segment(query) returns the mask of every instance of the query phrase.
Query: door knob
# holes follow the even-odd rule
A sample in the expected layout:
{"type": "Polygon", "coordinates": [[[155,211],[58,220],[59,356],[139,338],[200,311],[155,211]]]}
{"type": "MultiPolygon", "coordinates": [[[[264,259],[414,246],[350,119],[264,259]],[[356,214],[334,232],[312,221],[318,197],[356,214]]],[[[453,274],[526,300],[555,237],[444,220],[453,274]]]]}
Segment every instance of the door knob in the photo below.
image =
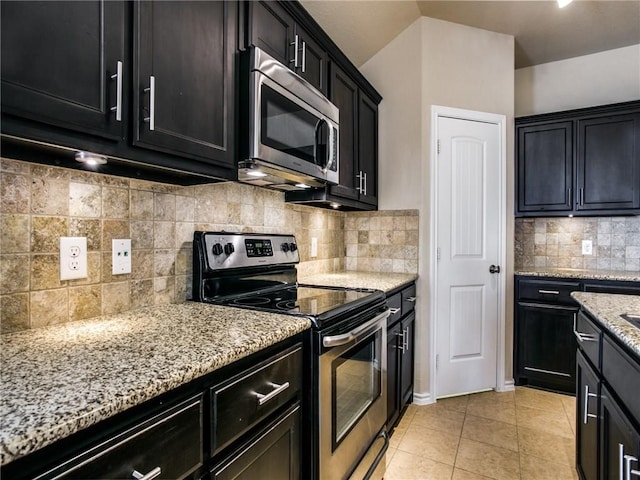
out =
{"type": "Polygon", "coordinates": [[[496,273],[500,273],[500,266],[492,265],[489,268],[489,272],[493,274],[496,273]]]}

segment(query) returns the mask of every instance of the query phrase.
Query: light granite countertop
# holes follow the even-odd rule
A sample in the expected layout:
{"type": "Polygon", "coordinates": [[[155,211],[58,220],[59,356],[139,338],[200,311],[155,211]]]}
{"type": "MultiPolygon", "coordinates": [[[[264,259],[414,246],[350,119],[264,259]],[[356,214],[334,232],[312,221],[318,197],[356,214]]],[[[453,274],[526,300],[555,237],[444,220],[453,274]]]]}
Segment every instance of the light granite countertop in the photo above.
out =
{"type": "Polygon", "coordinates": [[[298,274],[298,282],[305,284],[320,285],[337,287],[360,288],[365,288],[376,289],[389,292],[397,288],[415,281],[419,277],[415,274],[387,273],[347,271],[341,272],[317,274],[298,274]]]}
{"type": "Polygon", "coordinates": [[[1,335],[0,430],[0,466],[8,463],[96,423],[305,330],[312,325],[307,318],[195,303],[150,307],[125,313],[15,333],[1,335]]]}
{"type": "Polygon", "coordinates": [[[630,313],[640,315],[640,295],[626,295],[583,292],[572,292],[571,295],[610,332],[618,338],[640,357],[640,328],[636,327],[629,322],[620,317],[621,314],[630,313]]]}
{"type": "Polygon", "coordinates": [[[618,281],[627,281],[640,282],[640,272],[636,271],[591,270],[585,269],[557,268],[551,267],[529,267],[525,268],[516,268],[514,274],[524,276],[536,276],[558,278],[567,278],[618,281]]]}

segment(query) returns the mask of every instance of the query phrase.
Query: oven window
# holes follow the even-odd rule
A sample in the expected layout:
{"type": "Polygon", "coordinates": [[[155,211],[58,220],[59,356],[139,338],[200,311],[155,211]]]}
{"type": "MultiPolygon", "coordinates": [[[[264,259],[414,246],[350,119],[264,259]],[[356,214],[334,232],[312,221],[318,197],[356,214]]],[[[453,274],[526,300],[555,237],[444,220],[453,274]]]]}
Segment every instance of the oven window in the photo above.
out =
{"type": "Polygon", "coordinates": [[[335,448],[381,394],[381,383],[382,379],[381,362],[382,349],[381,332],[377,331],[365,340],[335,359],[332,366],[333,418],[334,434],[333,443],[335,448]]]}
{"type": "Polygon", "coordinates": [[[315,131],[318,118],[266,85],[262,85],[261,128],[261,143],[268,146],[311,163],[315,163],[314,158],[315,131]]]}

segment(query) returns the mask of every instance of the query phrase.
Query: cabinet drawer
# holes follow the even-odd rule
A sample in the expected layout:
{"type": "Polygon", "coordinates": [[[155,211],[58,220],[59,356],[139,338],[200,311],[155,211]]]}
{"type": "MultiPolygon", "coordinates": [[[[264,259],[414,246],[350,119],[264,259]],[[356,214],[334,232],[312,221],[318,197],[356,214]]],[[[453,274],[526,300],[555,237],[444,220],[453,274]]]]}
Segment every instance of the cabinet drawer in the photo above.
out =
{"type": "Polygon", "coordinates": [[[402,297],[402,314],[403,316],[409,313],[415,309],[416,295],[416,287],[417,286],[413,285],[401,291],[402,297]]]}
{"type": "Polygon", "coordinates": [[[391,311],[390,315],[387,320],[387,327],[392,325],[401,318],[403,314],[402,309],[402,294],[403,293],[399,292],[387,298],[387,303],[391,311]]]}
{"type": "Polygon", "coordinates": [[[301,347],[297,347],[278,358],[264,363],[253,369],[243,372],[226,382],[211,389],[212,413],[212,454],[216,453],[254,426],[273,412],[284,405],[297,396],[301,388],[303,355],[301,347]]]}
{"type": "Polygon", "coordinates": [[[626,285],[586,284],[584,286],[584,291],[587,292],[605,293],[612,294],[640,295],[640,285],[630,282],[626,285]]]}
{"type": "Polygon", "coordinates": [[[596,369],[600,372],[601,364],[601,352],[602,334],[601,330],[590,318],[581,311],[575,316],[574,333],[578,342],[578,346],[596,369]]]}
{"type": "Polygon", "coordinates": [[[579,282],[565,282],[519,280],[519,300],[537,301],[546,303],[570,305],[577,305],[574,299],[571,298],[570,293],[574,291],[581,291],[579,282]]]}
{"type": "Polygon", "coordinates": [[[640,403],[638,400],[638,392],[640,392],[640,364],[637,358],[633,358],[628,353],[624,351],[609,338],[605,337],[603,341],[602,350],[602,373],[605,380],[618,395],[619,397],[635,419],[640,423],[640,403]]]}
{"type": "Polygon", "coordinates": [[[99,479],[132,478],[132,472],[136,471],[144,475],[154,470],[161,470],[156,478],[183,478],[203,464],[203,429],[202,425],[203,397],[199,395],[126,431],[110,440],[99,445],[38,478],[83,479],[99,479]]]}

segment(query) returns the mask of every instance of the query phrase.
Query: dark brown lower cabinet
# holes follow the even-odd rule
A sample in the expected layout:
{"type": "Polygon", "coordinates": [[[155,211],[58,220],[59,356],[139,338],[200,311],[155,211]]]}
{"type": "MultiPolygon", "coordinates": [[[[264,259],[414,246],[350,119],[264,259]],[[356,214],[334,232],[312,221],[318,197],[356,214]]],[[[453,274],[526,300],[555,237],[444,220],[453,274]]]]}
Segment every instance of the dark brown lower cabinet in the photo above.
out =
{"type": "Polygon", "coordinates": [[[603,386],[601,398],[601,446],[602,450],[601,461],[601,478],[608,479],[635,480],[640,477],[640,432],[634,425],[632,421],[625,413],[620,405],[616,401],[614,396],[607,388],[603,386]]]}
{"type": "Polygon", "coordinates": [[[300,478],[300,406],[296,405],[272,424],[267,426],[258,435],[242,446],[211,471],[211,480],[292,480],[300,478]]]}
{"type": "Polygon", "coordinates": [[[585,480],[597,480],[599,467],[598,426],[600,384],[597,374],[589,364],[582,352],[578,349],[577,358],[576,390],[577,394],[576,417],[576,435],[582,440],[577,444],[576,453],[576,467],[581,478],[585,480]]]}
{"type": "Polygon", "coordinates": [[[414,347],[414,339],[416,287],[412,285],[388,296],[388,303],[393,314],[388,319],[387,344],[387,430],[391,432],[400,419],[405,408],[412,401],[413,391],[414,360],[415,356],[414,347]]]}
{"type": "Polygon", "coordinates": [[[577,355],[576,414],[576,470],[581,480],[637,480],[640,476],[640,420],[637,413],[640,409],[638,402],[638,385],[640,385],[640,357],[619,342],[585,312],[581,311],[578,316],[577,329],[578,333],[584,340],[580,342],[577,355]]]}
{"type": "Polygon", "coordinates": [[[524,383],[535,386],[573,393],[575,386],[575,355],[576,347],[572,327],[577,307],[520,302],[518,306],[518,384],[524,383]]]}

